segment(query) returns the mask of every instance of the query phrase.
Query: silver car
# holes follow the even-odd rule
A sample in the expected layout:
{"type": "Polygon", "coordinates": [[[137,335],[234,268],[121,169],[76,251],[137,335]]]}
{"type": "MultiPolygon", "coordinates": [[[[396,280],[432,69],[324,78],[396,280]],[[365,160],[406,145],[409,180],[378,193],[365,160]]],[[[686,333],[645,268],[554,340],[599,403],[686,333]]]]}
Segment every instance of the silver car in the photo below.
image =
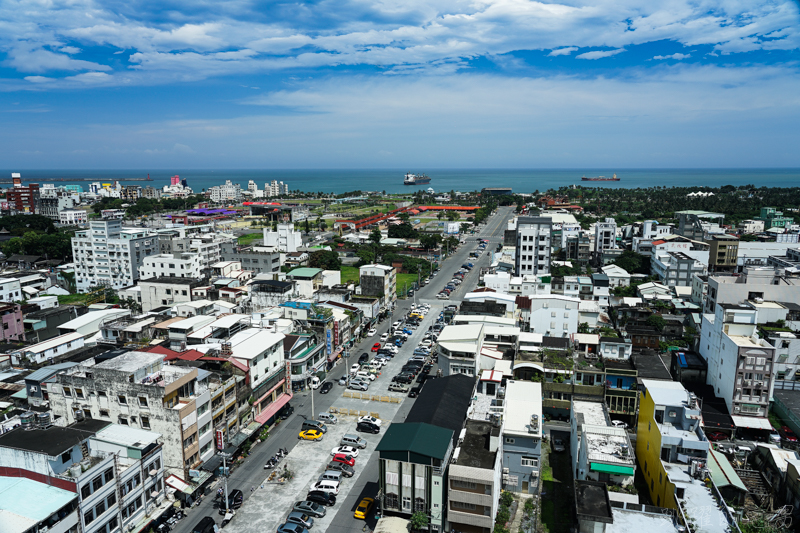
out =
{"type": "Polygon", "coordinates": [[[349,385],[348,387],[351,389],[355,390],[366,391],[369,389],[369,383],[365,381],[359,380],[352,380],[349,385]]]}
{"type": "Polygon", "coordinates": [[[308,529],[312,527],[314,523],[314,519],[310,516],[301,512],[294,511],[289,514],[286,520],[287,523],[292,523],[297,524],[303,527],[308,529]]]}

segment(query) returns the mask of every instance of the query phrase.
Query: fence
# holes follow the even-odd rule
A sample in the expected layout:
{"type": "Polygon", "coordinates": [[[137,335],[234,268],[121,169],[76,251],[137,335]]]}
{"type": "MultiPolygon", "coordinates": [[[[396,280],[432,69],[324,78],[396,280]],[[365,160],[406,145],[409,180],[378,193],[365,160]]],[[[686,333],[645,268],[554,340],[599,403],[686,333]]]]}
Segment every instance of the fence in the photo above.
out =
{"type": "Polygon", "coordinates": [[[372,412],[364,410],[344,409],[339,409],[332,407],[328,410],[332,414],[336,414],[344,416],[348,415],[353,416],[372,416],[376,418],[380,419],[380,414],[376,412],[372,412]]]}
{"type": "Polygon", "coordinates": [[[343,397],[348,398],[382,402],[389,403],[396,403],[398,404],[402,402],[402,398],[389,396],[372,395],[367,393],[345,391],[343,394],[343,397]]]}

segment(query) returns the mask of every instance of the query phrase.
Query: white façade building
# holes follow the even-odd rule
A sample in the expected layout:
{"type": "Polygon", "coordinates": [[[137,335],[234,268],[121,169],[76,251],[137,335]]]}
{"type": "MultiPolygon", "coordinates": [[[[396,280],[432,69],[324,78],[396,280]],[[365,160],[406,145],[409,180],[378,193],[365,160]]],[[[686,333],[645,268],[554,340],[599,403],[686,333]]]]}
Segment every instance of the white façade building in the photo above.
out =
{"type": "Polygon", "coordinates": [[[540,276],[550,274],[550,266],[552,219],[548,217],[534,217],[522,216],[517,218],[516,231],[515,268],[517,275],[531,274],[540,276]]]}
{"type": "Polygon", "coordinates": [[[188,278],[201,278],[203,266],[199,253],[173,253],[171,254],[158,254],[145,258],[142,265],[139,269],[140,275],[140,279],[145,279],[165,277],[188,278]]]}

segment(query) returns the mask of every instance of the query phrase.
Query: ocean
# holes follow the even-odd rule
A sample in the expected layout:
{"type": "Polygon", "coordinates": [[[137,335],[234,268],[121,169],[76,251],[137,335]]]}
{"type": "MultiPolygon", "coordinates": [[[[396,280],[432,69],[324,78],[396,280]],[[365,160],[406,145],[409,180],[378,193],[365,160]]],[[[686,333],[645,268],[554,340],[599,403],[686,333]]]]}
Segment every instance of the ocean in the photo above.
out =
{"type": "Polygon", "coordinates": [[[292,191],[340,193],[359,190],[397,193],[432,188],[436,191],[466,191],[479,190],[485,187],[511,187],[514,192],[525,193],[578,184],[591,187],[630,188],[661,186],[676,187],[739,185],[753,184],[759,187],[791,187],[800,185],[800,169],[516,169],[400,169],[352,170],[342,169],[320,170],[204,170],[175,168],[163,170],[13,170],[0,171],[0,179],[9,180],[12,172],[20,172],[24,183],[80,184],[86,189],[92,180],[106,183],[117,180],[124,184],[160,187],[170,184],[170,176],[177,175],[188,180],[188,185],[198,192],[229,180],[246,188],[249,180],[254,180],[260,189],[273,180],[284,181],[292,191]],[[425,173],[432,179],[430,184],[406,187],[402,182],[406,172],[425,173]],[[611,176],[615,173],[621,180],[617,182],[581,182],[581,177],[611,176]],[[149,174],[153,181],[128,181],[132,178],[144,178],[149,174]],[[91,181],[76,181],[76,178],[90,178],[91,181]]]}

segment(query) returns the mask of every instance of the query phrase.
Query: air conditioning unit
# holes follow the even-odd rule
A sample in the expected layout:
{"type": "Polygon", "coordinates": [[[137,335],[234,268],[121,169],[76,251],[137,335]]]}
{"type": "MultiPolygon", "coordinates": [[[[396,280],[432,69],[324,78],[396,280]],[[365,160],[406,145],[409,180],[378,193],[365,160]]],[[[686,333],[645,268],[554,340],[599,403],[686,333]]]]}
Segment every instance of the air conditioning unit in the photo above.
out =
{"type": "Polygon", "coordinates": [[[509,474],[509,468],[503,468],[502,472],[504,476],[509,474]]]}

